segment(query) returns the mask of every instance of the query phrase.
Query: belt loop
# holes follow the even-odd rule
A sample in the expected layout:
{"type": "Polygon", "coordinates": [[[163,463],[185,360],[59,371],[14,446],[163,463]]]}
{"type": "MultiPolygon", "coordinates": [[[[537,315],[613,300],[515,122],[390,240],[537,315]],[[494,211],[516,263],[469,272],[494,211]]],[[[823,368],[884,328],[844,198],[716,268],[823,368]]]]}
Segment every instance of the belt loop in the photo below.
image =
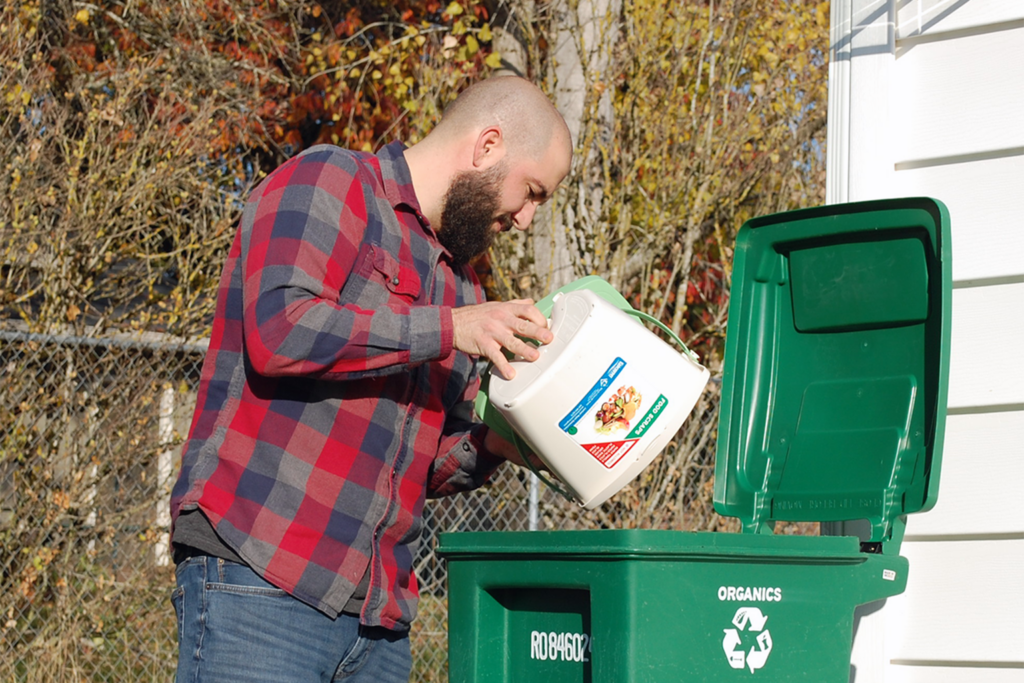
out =
{"type": "Polygon", "coordinates": [[[216,558],[217,565],[218,583],[224,583],[224,559],[220,557],[216,558]]]}

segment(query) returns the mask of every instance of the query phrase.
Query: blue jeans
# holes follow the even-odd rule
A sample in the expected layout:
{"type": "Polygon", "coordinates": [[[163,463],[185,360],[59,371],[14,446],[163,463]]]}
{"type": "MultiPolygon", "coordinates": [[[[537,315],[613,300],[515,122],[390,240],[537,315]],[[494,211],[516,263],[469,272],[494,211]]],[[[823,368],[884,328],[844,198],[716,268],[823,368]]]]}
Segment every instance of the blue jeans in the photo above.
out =
{"type": "Polygon", "coordinates": [[[218,558],[198,556],[187,559],[177,566],[176,576],[177,586],[172,596],[178,627],[179,656],[176,683],[266,682],[272,683],[345,681],[349,683],[408,683],[411,667],[409,635],[382,628],[361,627],[357,616],[343,614],[334,620],[266,582],[246,566],[218,558]]]}

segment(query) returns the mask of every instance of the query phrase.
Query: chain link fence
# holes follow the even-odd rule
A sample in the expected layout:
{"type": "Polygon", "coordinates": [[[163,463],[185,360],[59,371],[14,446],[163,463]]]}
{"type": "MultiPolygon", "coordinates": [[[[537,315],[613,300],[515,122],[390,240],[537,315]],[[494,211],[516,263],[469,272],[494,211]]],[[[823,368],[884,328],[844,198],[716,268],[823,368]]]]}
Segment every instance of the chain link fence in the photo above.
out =
{"type": "MultiPolygon", "coordinates": [[[[169,599],[174,572],[168,552],[169,496],[193,409],[205,345],[164,340],[158,336],[94,338],[35,334],[8,327],[0,330],[0,368],[4,390],[0,408],[0,671],[1,681],[114,681],[128,683],[171,680],[176,660],[175,624],[169,599]]],[[[429,503],[425,511],[425,539],[415,563],[421,589],[420,615],[411,634],[414,660],[413,682],[447,681],[446,570],[434,551],[440,531],[612,528],[716,529],[728,524],[712,510],[713,455],[719,385],[714,379],[675,442],[631,485],[599,510],[587,512],[539,486],[528,472],[507,466],[481,490],[429,503]]]]}

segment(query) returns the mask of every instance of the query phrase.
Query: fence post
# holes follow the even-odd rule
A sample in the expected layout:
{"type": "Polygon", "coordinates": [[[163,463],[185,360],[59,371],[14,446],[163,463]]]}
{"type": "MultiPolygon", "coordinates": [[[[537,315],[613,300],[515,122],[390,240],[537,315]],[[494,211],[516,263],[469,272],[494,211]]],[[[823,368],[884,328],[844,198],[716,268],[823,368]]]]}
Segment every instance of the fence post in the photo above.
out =
{"type": "Polygon", "coordinates": [[[528,530],[533,531],[538,530],[539,514],[539,504],[540,482],[537,474],[531,472],[529,482],[530,482],[529,491],[529,523],[528,530]]]}
{"type": "MultiPolygon", "coordinates": [[[[88,487],[83,496],[84,507],[88,510],[84,522],[84,527],[90,531],[90,538],[87,544],[87,550],[90,554],[94,552],[96,547],[95,529],[97,522],[97,513],[96,502],[98,483],[98,465],[94,455],[90,460],[87,477],[88,487]]],[[[90,445],[95,437],[97,427],[96,423],[99,415],[99,406],[92,402],[86,410],[88,425],[87,432],[90,445]]]]}
{"type": "MultiPolygon", "coordinates": [[[[157,463],[157,482],[158,498],[156,514],[156,525],[160,529],[159,540],[155,548],[155,559],[157,566],[168,566],[170,562],[170,490],[173,460],[173,448],[167,447],[159,453],[157,463]]],[[[160,446],[169,446],[174,441],[174,414],[175,392],[172,383],[165,383],[161,392],[158,421],[158,437],[160,446]]]]}

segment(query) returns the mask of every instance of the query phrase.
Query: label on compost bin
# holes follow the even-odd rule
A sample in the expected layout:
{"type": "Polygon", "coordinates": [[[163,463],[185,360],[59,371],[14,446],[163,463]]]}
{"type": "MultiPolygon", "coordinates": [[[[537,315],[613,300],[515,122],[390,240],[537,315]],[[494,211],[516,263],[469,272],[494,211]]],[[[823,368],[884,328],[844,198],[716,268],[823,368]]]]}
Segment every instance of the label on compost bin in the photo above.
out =
{"type": "Polygon", "coordinates": [[[772,636],[766,626],[769,617],[755,606],[744,606],[737,610],[731,622],[732,628],[723,629],[724,635],[722,646],[729,666],[734,669],[748,668],[751,674],[765,666],[773,647],[772,636]],[[752,638],[752,642],[745,642],[747,637],[752,638]]]}
{"type": "Polygon", "coordinates": [[[547,661],[590,662],[591,644],[591,635],[584,633],[554,632],[538,631],[534,630],[531,634],[530,641],[530,658],[534,660],[547,661]]]}
{"type": "Polygon", "coordinates": [[[559,428],[593,457],[609,469],[614,467],[652,427],[668,405],[668,399],[661,393],[655,397],[648,394],[652,385],[621,358],[617,357],[572,410],[559,421],[559,428]]]}

